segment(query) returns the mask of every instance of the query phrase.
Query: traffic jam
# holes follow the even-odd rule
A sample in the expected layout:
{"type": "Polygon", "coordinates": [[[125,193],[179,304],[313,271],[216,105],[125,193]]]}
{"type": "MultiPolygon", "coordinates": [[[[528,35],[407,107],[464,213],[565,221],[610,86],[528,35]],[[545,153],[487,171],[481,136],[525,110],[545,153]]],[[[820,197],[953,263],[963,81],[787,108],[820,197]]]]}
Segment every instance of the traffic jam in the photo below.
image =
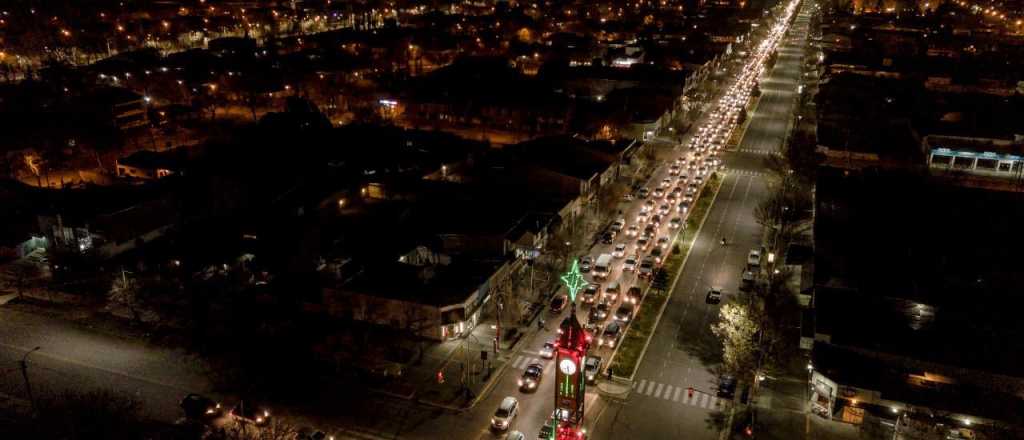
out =
{"type": "MultiPolygon", "coordinates": [[[[714,104],[688,142],[678,146],[676,157],[666,161],[656,168],[644,185],[635,187],[633,192],[626,195],[621,215],[598,233],[599,239],[587,255],[580,256],[578,262],[580,270],[589,283],[579,295],[578,319],[585,324],[591,344],[586,367],[586,380],[591,383],[607,371],[606,359],[610,359],[640,307],[651,279],[672,252],[679,229],[700,219],[688,219],[696,199],[712,174],[722,169],[721,152],[740,123],[740,113],[748,103],[769,58],[785,34],[798,2],[790,2],[782,17],[748,59],[736,79],[714,104]]],[[[522,392],[536,391],[543,365],[533,364],[528,367],[519,383],[522,392]]],[[[557,294],[550,304],[552,321],[570,307],[566,294],[557,294]]],[[[557,349],[557,339],[540,341],[538,351],[543,359],[552,359],[557,349]]],[[[711,305],[721,302],[721,291],[713,295],[709,293],[705,301],[711,305]]]]}

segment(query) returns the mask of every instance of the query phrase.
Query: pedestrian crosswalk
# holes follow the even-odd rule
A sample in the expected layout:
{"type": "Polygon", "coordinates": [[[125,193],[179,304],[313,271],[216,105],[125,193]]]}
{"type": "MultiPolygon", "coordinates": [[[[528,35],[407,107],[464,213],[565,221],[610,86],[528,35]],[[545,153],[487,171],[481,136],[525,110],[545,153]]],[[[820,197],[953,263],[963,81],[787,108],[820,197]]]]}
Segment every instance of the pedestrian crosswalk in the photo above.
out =
{"type": "Polygon", "coordinates": [[[777,150],[773,150],[751,149],[744,148],[742,149],[737,149],[732,151],[750,154],[771,155],[778,155],[781,153],[777,150]]]}
{"type": "Polygon", "coordinates": [[[721,407],[726,401],[707,393],[695,390],[691,393],[688,388],[650,381],[643,379],[633,383],[634,392],[649,397],[707,409],[716,409],[721,407]]]}
{"type": "Polygon", "coordinates": [[[510,365],[514,368],[519,369],[525,369],[529,365],[535,363],[543,363],[544,359],[537,357],[533,357],[520,355],[516,355],[518,356],[512,361],[510,365]]]}
{"type": "Polygon", "coordinates": [[[768,174],[758,171],[747,170],[741,169],[737,169],[725,168],[725,172],[729,174],[733,174],[743,176],[764,176],[768,174]]]}

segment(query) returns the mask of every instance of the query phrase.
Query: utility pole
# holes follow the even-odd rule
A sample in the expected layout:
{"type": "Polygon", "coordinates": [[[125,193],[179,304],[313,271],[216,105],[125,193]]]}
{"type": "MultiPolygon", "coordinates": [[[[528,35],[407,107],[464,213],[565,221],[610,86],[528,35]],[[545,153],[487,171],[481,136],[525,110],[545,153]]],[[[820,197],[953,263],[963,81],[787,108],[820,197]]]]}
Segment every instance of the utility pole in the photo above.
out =
{"type": "Polygon", "coordinates": [[[33,353],[41,349],[41,347],[37,346],[31,350],[26,353],[20,361],[20,365],[22,373],[25,383],[26,390],[31,406],[33,414],[37,411],[35,399],[33,395],[29,378],[28,373],[27,362],[27,358],[33,353]]]}

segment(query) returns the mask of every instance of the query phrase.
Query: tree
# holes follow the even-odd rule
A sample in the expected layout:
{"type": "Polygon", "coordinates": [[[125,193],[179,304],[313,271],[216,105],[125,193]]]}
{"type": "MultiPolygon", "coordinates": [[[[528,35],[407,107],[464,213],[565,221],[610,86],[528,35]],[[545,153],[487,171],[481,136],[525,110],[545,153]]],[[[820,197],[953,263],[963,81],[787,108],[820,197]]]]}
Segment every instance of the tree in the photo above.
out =
{"type": "Polygon", "coordinates": [[[759,329],[760,311],[750,304],[744,304],[734,301],[730,301],[723,305],[719,314],[719,321],[711,326],[712,332],[721,339],[723,346],[723,367],[726,372],[738,377],[751,377],[757,367],[758,348],[756,339],[759,329]]]}
{"type": "Polygon", "coordinates": [[[242,423],[236,423],[232,425],[221,429],[213,433],[206,438],[209,440],[291,440],[295,438],[298,432],[295,428],[276,418],[271,418],[267,424],[261,427],[257,427],[242,423]]]}

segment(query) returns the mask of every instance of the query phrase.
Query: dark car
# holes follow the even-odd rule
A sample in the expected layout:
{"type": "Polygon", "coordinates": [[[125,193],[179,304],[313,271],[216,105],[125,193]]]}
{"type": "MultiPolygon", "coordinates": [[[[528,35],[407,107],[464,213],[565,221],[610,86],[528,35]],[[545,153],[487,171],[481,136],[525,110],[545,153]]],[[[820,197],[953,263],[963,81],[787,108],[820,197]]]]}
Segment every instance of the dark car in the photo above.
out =
{"type": "Polygon", "coordinates": [[[638,286],[632,286],[627,292],[625,299],[625,301],[634,304],[638,304],[641,300],[643,296],[642,289],[638,286]]]}
{"type": "Polygon", "coordinates": [[[312,428],[308,427],[304,427],[299,429],[296,433],[296,440],[333,440],[334,437],[328,435],[322,431],[312,428]]]}
{"type": "Polygon", "coordinates": [[[734,397],[737,384],[736,378],[729,375],[725,375],[720,378],[717,392],[717,396],[723,398],[731,399],[734,397]]]}
{"type": "Polygon", "coordinates": [[[543,365],[537,363],[528,365],[518,382],[521,391],[534,391],[538,387],[543,375],[543,365]]]}
{"type": "Polygon", "coordinates": [[[593,264],[591,256],[585,256],[580,258],[579,263],[579,268],[582,273],[586,273],[590,272],[593,264]]]}
{"type": "Polygon", "coordinates": [[[600,323],[604,321],[607,317],[611,308],[607,302],[601,302],[591,309],[588,316],[588,323],[600,323]]]}
{"type": "Polygon", "coordinates": [[[260,426],[264,425],[269,422],[271,415],[270,411],[264,406],[254,401],[242,400],[230,411],[229,415],[237,421],[245,423],[251,423],[260,426]]]}
{"type": "Polygon", "coordinates": [[[616,310],[614,317],[616,321],[629,322],[633,317],[634,311],[634,307],[632,304],[624,303],[616,310]]]}
{"type": "Polygon", "coordinates": [[[614,231],[609,231],[603,232],[601,239],[602,243],[607,244],[612,244],[616,235],[614,231]]]}
{"type": "Polygon", "coordinates": [[[551,312],[555,313],[559,313],[565,308],[567,301],[567,295],[561,294],[556,296],[551,300],[550,308],[551,312]]]}
{"type": "Polygon", "coordinates": [[[602,361],[601,357],[593,356],[589,356],[585,359],[583,371],[584,370],[585,377],[588,383],[594,383],[600,371],[602,361]]]}
{"type": "Polygon", "coordinates": [[[192,393],[185,396],[180,402],[180,406],[184,412],[187,419],[201,419],[218,417],[221,413],[221,405],[209,398],[195,393],[192,393]]]}
{"type": "Polygon", "coordinates": [[[716,288],[711,288],[708,292],[706,296],[706,304],[718,304],[721,302],[721,298],[722,294],[720,289],[716,288]]]}
{"type": "Polygon", "coordinates": [[[583,303],[592,304],[594,303],[597,297],[600,288],[600,284],[592,283],[587,285],[582,295],[582,299],[583,303]]]}
{"type": "Polygon", "coordinates": [[[622,330],[620,324],[617,322],[612,322],[603,331],[598,341],[598,347],[606,345],[611,348],[614,348],[617,344],[621,335],[622,330]]]}

